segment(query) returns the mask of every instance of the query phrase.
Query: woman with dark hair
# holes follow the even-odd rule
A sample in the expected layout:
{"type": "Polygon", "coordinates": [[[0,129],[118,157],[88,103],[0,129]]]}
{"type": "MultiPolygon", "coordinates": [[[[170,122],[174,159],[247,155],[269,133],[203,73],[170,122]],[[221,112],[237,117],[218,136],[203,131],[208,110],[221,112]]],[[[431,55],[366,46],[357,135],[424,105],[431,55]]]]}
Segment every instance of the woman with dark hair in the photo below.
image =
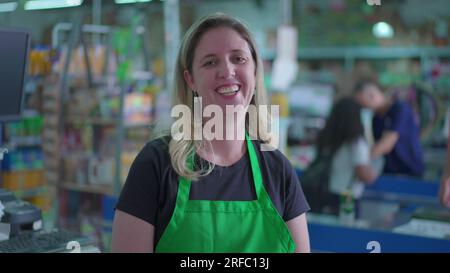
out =
{"type": "MultiPolygon", "coordinates": [[[[332,213],[337,213],[339,206],[339,196],[345,193],[350,192],[357,200],[361,197],[365,183],[372,183],[376,178],[376,173],[370,164],[370,148],[364,137],[364,128],[361,119],[361,108],[357,102],[351,97],[344,97],[337,101],[334,105],[324,127],[319,133],[317,141],[317,148],[318,158],[328,159],[331,160],[328,181],[328,200],[323,200],[330,208],[332,213]]],[[[307,196],[309,198],[318,198],[314,196],[307,196]]]]}

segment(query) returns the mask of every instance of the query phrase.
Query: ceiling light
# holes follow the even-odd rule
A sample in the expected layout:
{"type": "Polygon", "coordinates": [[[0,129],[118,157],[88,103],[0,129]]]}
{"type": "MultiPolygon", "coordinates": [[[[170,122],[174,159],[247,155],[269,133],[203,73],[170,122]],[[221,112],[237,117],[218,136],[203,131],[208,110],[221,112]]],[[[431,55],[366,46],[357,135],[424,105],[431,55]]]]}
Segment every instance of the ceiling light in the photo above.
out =
{"type": "Polygon", "coordinates": [[[385,22],[377,22],[373,27],[372,31],[374,36],[378,38],[392,38],[394,35],[394,31],[391,25],[385,22]]]}
{"type": "Polygon", "coordinates": [[[49,9],[64,8],[80,6],[83,2],[83,0],[30,0],[25,3],[24,9],[27,10],[34,10],[49,9]]]}
{"type": "Polygon", "coordinates": [[[0,12],[11,12],[15,10],[16,10],[17,6],[17,2],[8,2],[4,3],[0,3],[0,12]]]}
{"type": "Polygon", "coordinates": [[[128,4],[132,3],[145,2],[149,2],[153,0],[115,0],[115,3],[118,4],[128,4]]]}

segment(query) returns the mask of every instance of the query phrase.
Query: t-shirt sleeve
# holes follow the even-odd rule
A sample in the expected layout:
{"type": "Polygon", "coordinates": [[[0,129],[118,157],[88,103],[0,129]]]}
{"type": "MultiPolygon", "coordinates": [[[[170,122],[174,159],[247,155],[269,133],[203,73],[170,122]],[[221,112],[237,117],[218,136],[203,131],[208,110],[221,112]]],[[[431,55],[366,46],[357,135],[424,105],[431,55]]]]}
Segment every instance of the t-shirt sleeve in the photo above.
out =
{"type": "Polygon", "coordinates": [[[309,204],[308,203],[303,192],[302,188],[295,170],[287,159],[285,159],[286,163],[286,168],[285,166],[286,174],[286,191],[285,206],[283,218],[285,222],[289,221],[302,214],[310,210],[309,204]]]}
{"type": "Polygon", "coordinates": [[[124,186],[120,194],[116,208],[117,209],[132,215],[154,225],[156,221],[157,205],[158,200],[157,195],[159,191],[160,171],[157,158],[158,154],[155,148],[151,144],[147,144],[138,154],[131,166],[124,186]]]}
{"type": "Polygon", "coordinates": [[[399,103],[395,105],[395,109],[389,117],[390,121],[386,123],[385,124],[385,131],[393,131],[398,133],[401,134],[406,131],[404,127],[407,126],[408,122],[407,123],[408,117],[411,113],[409,110],[407,105],[399,103]]]}
{"type": "Polygon", "coordinates": [[[350,147],[352,164],[354,166],[365,165],[369,165],[370,163],[370,151],[368,143],[362,137],[354,141],[350,147]]]}

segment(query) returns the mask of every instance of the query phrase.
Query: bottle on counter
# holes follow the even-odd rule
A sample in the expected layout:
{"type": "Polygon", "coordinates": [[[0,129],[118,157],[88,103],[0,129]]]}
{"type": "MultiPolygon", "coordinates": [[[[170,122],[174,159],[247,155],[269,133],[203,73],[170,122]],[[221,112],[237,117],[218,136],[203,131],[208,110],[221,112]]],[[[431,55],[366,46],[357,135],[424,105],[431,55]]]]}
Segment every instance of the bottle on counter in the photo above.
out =
{"type": "Polygon", "coordinates": [[[355,220],[355,200],[352,193],[349,191],[345,191],[347,192],[342,193],[340,197],[340,202],[339,217],[340,223],[347,226],[351,226],[354,224],[355,220]]]}

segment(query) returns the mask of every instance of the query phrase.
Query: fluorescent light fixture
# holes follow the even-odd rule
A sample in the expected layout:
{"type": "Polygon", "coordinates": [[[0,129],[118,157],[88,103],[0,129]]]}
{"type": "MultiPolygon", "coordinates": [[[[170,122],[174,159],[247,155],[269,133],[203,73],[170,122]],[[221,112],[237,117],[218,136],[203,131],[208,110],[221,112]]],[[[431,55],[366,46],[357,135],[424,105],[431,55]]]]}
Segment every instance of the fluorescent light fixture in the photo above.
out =
{"type": "Polygon", "coordinates": [[[134,3],[145,2],[149,2],[153,0],[115,0],[115,3],[118,4],[127,4],[134,3]]]}
{"type": "Polygon", "coordinates": [[[4,3],[0,3],[0,12],[11,12],[15,10],[16,10],[17,6],[17,2],[8,2],[4,3]]]}
{"type": "Polygon", "coordinates": [[[83,0],[30,0],[25,3],[24,9],[27,10],[34,10],[49,9],[64,8],[80,6],[83,2],[83,0]]]}
{"type": "Polygon", "coordinates": [[[380,38],[392,38],[394,35],[394,31],[392,27],[392,26],[385,22],[377,22],[373,27],[372,32],[375,37],[380,38]]]}

